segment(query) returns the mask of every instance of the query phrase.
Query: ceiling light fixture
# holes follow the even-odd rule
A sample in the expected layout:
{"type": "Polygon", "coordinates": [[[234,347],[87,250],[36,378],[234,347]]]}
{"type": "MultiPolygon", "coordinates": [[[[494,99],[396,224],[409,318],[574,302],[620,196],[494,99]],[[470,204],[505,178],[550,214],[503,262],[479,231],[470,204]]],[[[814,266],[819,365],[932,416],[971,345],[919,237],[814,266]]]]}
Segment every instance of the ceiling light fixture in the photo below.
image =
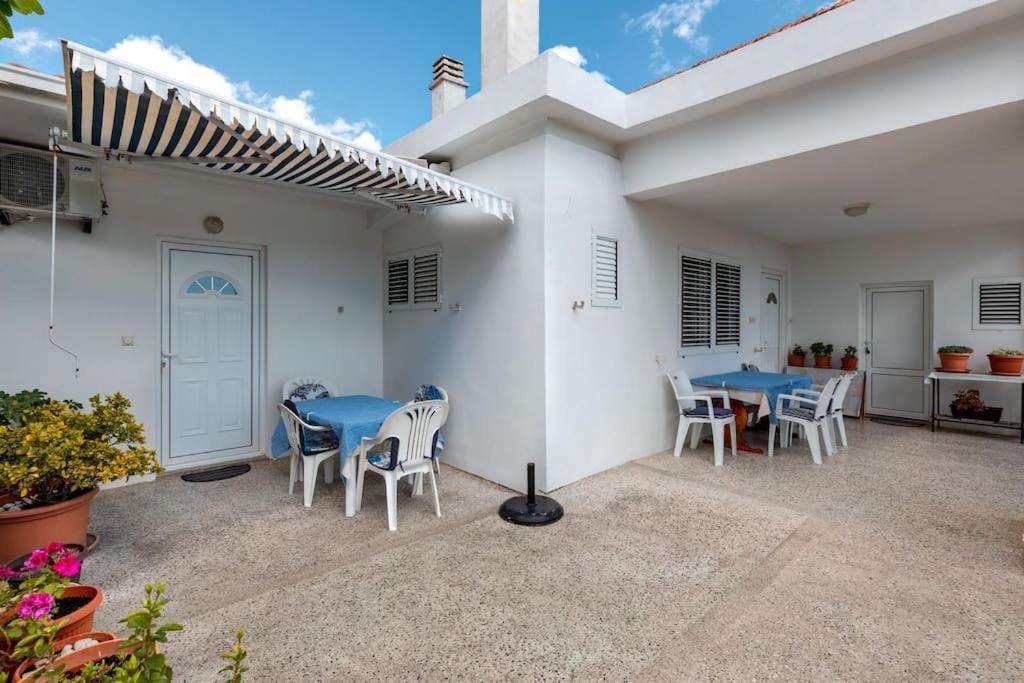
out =
{"type": "Polygon", "coordinates": [[[855,218],[864,216],[868,211],[871,205],[871,203],[862,203],[843,207],[843,213],[848,217],[855,218]]]}

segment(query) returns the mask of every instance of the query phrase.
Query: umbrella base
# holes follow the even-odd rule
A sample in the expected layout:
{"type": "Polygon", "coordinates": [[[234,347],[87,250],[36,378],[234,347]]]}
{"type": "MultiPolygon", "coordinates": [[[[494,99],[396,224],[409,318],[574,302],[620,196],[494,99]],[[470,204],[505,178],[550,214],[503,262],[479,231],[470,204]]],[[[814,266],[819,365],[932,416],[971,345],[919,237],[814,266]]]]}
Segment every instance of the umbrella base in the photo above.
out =
{"type": "Polygon", "coordinates": [[[515,496],[505,501],[499,508],[499,515],[506,521],[520,525],[533,526],[550,524],[556,522],[564,516],[564,509],[557,501],[545,496],[534,496],[534,502],[530,502],[530,496],[515,496]]]}

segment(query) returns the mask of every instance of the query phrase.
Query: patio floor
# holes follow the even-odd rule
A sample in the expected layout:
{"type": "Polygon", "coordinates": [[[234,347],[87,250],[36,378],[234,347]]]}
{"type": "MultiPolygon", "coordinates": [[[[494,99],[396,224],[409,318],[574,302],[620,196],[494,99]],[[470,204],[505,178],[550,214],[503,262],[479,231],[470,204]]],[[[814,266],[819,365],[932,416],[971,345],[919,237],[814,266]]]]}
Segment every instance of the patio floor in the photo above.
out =
{"type": "Polygon", "coordinates": [[[708,445],[679,459],[659,454],[587,479],[558,491],[568,516],[553,528],[529,529],[503,524],[494,513],[507,490],[446,467],[441,478],[443,519],[434,518],[429,496],[399,500],[399,531],[387,533],[382,481],[370,477],[362,515],[345,520],[341,485],[319,486],[312,510],[302,508],[300,493],[287,496],[287,463],[257,462],[250,474],[222,482],[187,485],[176,476],[100,494],[93,509],[93,525],[103,544],[85,566],[86,579],[107,591],[97,626],[109,627],[141,601],[143,582],[164,578],[173,602],[168,615],[187,627],[167,648],[182,681],[211,681],[236,627],[247,629],[253,681],[387,679],[711,679],[1023,679],[1024,675],[1024,448],[1013,439],[850,421],[851,448],[816,468],[799,447],[770,459],[743,455],[715,469],[708,445]]]}

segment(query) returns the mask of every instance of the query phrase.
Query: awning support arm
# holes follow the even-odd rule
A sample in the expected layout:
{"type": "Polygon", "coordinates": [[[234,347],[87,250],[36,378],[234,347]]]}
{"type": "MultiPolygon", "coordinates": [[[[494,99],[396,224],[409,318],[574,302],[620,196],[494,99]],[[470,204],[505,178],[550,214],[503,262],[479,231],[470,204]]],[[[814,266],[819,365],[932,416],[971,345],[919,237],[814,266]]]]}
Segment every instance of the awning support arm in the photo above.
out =
{"type": "Polygon", "coordinates": [[[78,355],[73,351],[57,342],[55,338],[55,274],[56,252],[57,226],[58,151],[62,132],[58,127],[52,127],[49,132],[49,147],[52,153],[53,160],[52,177],[51,234],[49,295],[49,341],[51,345],[71,356],[75,363],[75,378],[79,376],[80,369],[78,355]]]}

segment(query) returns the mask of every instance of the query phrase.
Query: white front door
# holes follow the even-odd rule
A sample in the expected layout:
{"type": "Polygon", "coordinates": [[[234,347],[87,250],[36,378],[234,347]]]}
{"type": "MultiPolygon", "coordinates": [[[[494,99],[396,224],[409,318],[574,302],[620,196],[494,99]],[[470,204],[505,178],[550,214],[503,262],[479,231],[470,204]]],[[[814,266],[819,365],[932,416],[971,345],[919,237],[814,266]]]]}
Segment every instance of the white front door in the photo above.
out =
{"type": "Polygon", "coordinates": [[[237,249],[165,243],[163,247],[162,296],[162,378],[163,400],[162,461],[169,466],[204,463],[243,455],[258,450],[258,413],[255,388],[258,384],[259,252],[237,249]]]}
{"type": "Polygon", "coordinates": [[[783,276],[765,271],[762,275],[760,328],[761,332],[761,345],[760,370],[767,372],[780,372],[782,367],[782,348],[783,310],[784,293],[783,288],[783,276]]]}
{"type": "Polygon", "coordinates": [[[866,396],[865,413],[925,420],[930,411],[929,396],[922,378],[928,373],[931,356],[931,288],[927,285],[870,286],[865,288],[865,344],[866,396]]]}

